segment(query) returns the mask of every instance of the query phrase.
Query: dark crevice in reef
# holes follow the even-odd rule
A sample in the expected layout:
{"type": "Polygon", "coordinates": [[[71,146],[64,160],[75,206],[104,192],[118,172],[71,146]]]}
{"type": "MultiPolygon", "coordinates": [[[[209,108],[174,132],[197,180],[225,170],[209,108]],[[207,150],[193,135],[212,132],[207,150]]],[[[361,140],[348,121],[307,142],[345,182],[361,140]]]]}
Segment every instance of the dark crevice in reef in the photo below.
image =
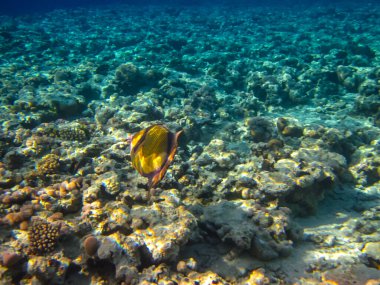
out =
{"type": "Polygon", "coordinates": [[[110,281],[111,281],[112,277],[115,276],[116,270],[115,264],[112,263],[112,261],[106,260],[104,260],[88,259],[87,266],[88,264],[89,271],[97,274],[110,281]]]}

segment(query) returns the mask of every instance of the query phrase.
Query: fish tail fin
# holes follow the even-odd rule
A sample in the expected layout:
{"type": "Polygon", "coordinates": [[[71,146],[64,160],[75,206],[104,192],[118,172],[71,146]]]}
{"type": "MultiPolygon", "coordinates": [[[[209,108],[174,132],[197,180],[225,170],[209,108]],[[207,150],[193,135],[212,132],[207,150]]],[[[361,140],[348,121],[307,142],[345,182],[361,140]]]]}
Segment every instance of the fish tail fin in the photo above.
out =
{"type": "Polygon", "coordinates": [[[154,184],[154,182],[152,178],[148,178],[148,183],[147,184],[148,190],[151,190],[153,188],[154,184]]]}

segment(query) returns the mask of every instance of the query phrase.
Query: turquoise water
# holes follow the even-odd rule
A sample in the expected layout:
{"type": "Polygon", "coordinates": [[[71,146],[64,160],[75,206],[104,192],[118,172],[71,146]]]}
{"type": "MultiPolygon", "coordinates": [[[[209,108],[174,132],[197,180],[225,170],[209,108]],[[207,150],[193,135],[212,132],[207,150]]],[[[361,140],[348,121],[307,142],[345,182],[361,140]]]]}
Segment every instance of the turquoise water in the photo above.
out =
{"type": "MultiPolygon", "coordinates": [[[[37,281],[44,284],[380,284],[380,181],[380,16],[380,5],[375,2],[271,2],[266,4],[249,2],[177,2],[111,3],[107,6],[97,2],[16,3],[8,1],[0,9],[0,218],[0,278],[3,284],[30,284],[37,281]],[[165,176],[154,189],[148,189],[147,182],[132,166],[129,142],[134,134],[154,124],[163,124],[173,133],[183,130],[175,157],[165,176]]],[[[158,154],[166,159],[172,146],[169,140],[167,152],[158,154]]],[[[141,158],[143,166],[150,158],[141,158]]]]}

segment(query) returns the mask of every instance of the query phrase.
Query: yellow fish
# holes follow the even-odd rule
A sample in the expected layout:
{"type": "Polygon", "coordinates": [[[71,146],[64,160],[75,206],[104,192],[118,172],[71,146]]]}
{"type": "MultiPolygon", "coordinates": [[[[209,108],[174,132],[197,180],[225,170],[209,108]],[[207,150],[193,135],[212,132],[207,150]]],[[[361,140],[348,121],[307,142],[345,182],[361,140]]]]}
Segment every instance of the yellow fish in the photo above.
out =
{"type": "Polygon", "coordinates": [[[162,180],[169,166],[173,160],[178,146],[178,139],[182,131],[182,130],[174,134],[169,129],[162,125],[157,124],[149,127],[138,132],[132,136],[131,141],[130,150],[132,166],[143,176],[148,178],[148,188],[150,189],[155,187],[158,182],[162,180]]]}

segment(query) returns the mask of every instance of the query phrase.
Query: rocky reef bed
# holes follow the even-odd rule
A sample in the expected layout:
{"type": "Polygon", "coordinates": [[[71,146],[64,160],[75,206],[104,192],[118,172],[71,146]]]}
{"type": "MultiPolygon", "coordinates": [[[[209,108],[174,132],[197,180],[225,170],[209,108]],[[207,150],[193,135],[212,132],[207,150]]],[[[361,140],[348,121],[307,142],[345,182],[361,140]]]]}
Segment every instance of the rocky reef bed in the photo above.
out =
{"type": "Polygon", "coordinates": [[[245,7],[136,7],[124,6],[89,9],[58,10],[45,14],[11,18],[0,15],[0,155],[0,284],[369,284],[380,284],[380,6],[370,5],[360,7],[259,8],[245,7]],[[155,123],[163,123],[174,131],[184,129],[174,162],[156,189],[147,192],[146,181],[131,166],[127,136],[155,123]]]}

